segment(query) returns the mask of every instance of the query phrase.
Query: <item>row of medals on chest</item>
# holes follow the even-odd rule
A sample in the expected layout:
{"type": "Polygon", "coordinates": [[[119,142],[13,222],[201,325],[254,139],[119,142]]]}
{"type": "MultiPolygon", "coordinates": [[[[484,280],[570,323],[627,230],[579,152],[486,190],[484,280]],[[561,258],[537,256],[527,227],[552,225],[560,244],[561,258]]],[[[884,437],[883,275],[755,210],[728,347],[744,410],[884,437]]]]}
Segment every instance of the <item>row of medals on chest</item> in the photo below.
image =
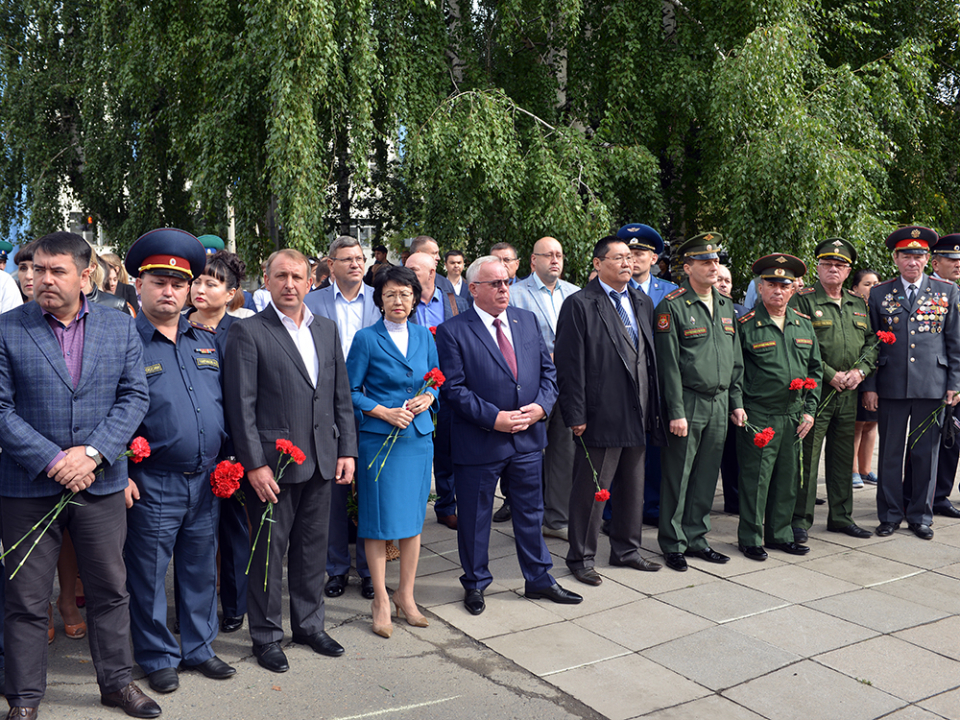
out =
{"type": "MultiPolygon", "coordinates": [[[[948,308],[949,302],[945,294],[933,294],[929,298],[925,296],[920,298],[918,306],[913,319],[921,323],[916,329],[920,332],[941,332],[939,325],[948,308]],[[930,322],[934,322],[934,326],[931,326],[930,322]]],[[[896,312],[902,307],[900,302],[904,297],[896,297],[892,294],[887,294],[880,305],[886,312],[891,314],[896,312]]],[[[887,315],[885,319],[889,326],[900,323],[900,317],[894,317],[887,315]]]]}

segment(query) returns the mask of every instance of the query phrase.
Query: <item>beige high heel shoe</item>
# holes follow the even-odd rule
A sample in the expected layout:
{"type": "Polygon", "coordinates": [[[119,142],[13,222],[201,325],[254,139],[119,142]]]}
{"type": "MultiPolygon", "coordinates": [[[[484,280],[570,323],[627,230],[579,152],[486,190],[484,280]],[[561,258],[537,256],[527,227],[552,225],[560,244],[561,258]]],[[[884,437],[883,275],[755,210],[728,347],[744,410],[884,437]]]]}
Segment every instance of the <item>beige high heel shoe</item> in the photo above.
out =
{"type": "MultiPolygon", "coordinates": [[[[392,622],[382,625],[378,624],[375,620],[372,623],[372,629],[375,634],[388,639],[392,636],[393,628],[392,622]]],[[[371,616],[373,616],[373,607],[371,604],[371,616]]]]}
{"type": "Polygon", "coordinates": [[[429,621],[422,614],[415,616],[407,615],[403,609],[398,604],[394,598],[392,601],[395,607],[398,620],[405,617],[407,623],[411,626],[424,628],[429,626],[429,621]]]}

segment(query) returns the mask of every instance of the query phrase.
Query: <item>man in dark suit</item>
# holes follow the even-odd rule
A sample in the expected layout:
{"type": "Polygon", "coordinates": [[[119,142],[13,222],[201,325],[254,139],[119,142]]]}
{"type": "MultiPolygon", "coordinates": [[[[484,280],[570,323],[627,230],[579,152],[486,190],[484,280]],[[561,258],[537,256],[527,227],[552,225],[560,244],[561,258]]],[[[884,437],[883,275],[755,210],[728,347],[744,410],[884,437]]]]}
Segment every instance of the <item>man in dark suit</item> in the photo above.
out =
{"type": "Polygon", "coordinates": [[[9,549],[54,507],[67,490],[78,494],[41,537],[28,558],[32,540],[10,551],[6,570],[21,568],[6,583],[6,695],[12,717],[35,718],[46,688],[47,608],[64,529],[69,529],[89,601],[87,612],[91,652],[104,705],[118,707],[136,717],[157,717],[161,708],[131,681],[133,660],[130,642],[130,619],[125,567],[122,555],[127,526],[124,493],[127,483],[127,458],[121,456],[149,406],[142,347],[132,317],[86,301],[80,289],[90,273],[88,244],[77,234],[58,232],[39,239],[34,246],[35,301],[4,314],[0,320],[0,482],[3,545],[9,549]]]}
{"type": "Polygon", "coordinates": [[[268,502],[274,503],[271,543],[260,541],[254,550],[249,579],[249,624],[254,652],[261,666],[276,673],[290,669],[282,649],[282,560],[289,544],[289,586],[293,640],[327,656],[341,656],[345,650],[324,631],[323,585],[329,523],[331,483],[350,484],[355,470],[357,438],[348,378],[335,322],[317,317],[302,303],[310,285],[308,260],[299,252],[288,248],[273,253],[267,261],[265,284],[272,300],[257,316],[234,323],[229,330],[226,354],[231,360],[225,368],[224,399],[237,457],[247,470],[247,509],[252,523],[259,523],[268,502]],[[305,462],[287,466],[280,486],[273,475],[280,455],[275,442],[286,439],[305,452],[305,462]],[[265,578],[268,551],[270,556],[269,573],[265,578]]]}
{"type": "Polygon", "coordinates": [[[924,431],[918,431],[919,426],[944,403],[955,406],[960,399],[960,320],[958,316],[959,291],[955,283],[931,278],[922,272],[929,258],[929,250],[938,240],[937,234],[928,228],[911,226],[895,230],[885,241],[900,272],[897,277],[874,286],[870,291],[869,308],[872,327],[893,333],[897,341],[892,344],[880,344],[877,370],[863,382],[863,403],[867,410],[879,412],[879,465],[877,499],[879,525],[876,531],[878,536],[890,536],[906,518],[910,531],[922,539],[932,539],[932,509],[940,444],[939,426],[935,423],[924,431]],[[911,495],[904,500],[903,453],[909,445],[911,452],[911,495]]]}
{"type": "MultiPolygon", "coordinates": [[[[468,309],[468,303],[453,292],[442,291],[437,283],[442,278],[436,274],[435,263],[430,255],[423,252],[416,252],[407,259],[406,266],[414,271],[421,286],[421,299],[410,318],[411,322],[427,327],[437,327],[468,309]]],[[[451,410],[442,403],[437,415],[437,424],[434,442],[434,480],[437,497],[434,508],[438,522],[456,531],[458,521],[453,460],[451,450],[451,410]]]]}
{"type": "MultiPolygon", "coordinates": [[[[308,294],[303,303],[316,315],[336,322],[345,359],[349,354],[354,335],[361,329],[374,324],[382,317],[373,300],[373,288],[363,282],[364,255],[358,240],[350,236],[339,236],[331,244],[326,261],[333,280],[330,286],[308,294]]],[[[348,515],[347,501],[352,489],[347,485],[336,485],[332,488],[331,509],[326,568],[328,578],[324,591],[327,597],[340,597],[346,589],[351,562],[349,539],[351,520],[348,515]]],[[[374,599],[374,590],[367,564],[364,540],[358,537],[356,544],[356,567],[361,580],[361,594],[368,599],[374,599]]]]}
{"type": "Polygon", "coordinates": [[[510,479],[514,532],[519,561],[525,580],[525,597],[567,604],[578,604],[583,598],[560,587],[549,572],[553,565],[541,533],[543,514],[542,485],[542,451],[546,445],[545,419],[556,400],[555,372],[533,313],[510,307],[507,270],[497,258],[488,255],[474,262],[466,274],[474,300],[473,308],[437,328],[437,346],[441,369],[447,378],[441,389],[442,400],[453,409],[452,432],[456,482],[460,505],[458,540],[466,609],[476,616],[485,610],[483,591],[493,580],[487,564],[494,490],[500,476],[510,479]]]}
{"type": "Polygon", "coordinates": [[[466,282],[464,273],[465,267],[465,259],[462,251],[455,249],[446,252],[444,255],[444,266],[447,279],[450,281],[455,293],[469,304],[472,300],[469,291],[469,284],[466,282]]]}
{"type": "Polygon", "coordinates": [[[569,550],[566,561],[578,581],[597,586],[603,581],[594,568],[603,507],[594,497],[597,489],[609,490],[613,500],[610,528],[611,564],[646,571],[658,571],[661,566],[640,556],[646,434],[662,442],[663,425],[660,417],[656,361],[653,343],[653,306],[650,298],[629,286],[633,264],[629,245],[615,236],[606,236],[594,247],[593,264],[599,276],[565,302],[558,318],[555,355],[560,393],[559,401],[564,420],[578,438],[569,514],[569,550]]]}

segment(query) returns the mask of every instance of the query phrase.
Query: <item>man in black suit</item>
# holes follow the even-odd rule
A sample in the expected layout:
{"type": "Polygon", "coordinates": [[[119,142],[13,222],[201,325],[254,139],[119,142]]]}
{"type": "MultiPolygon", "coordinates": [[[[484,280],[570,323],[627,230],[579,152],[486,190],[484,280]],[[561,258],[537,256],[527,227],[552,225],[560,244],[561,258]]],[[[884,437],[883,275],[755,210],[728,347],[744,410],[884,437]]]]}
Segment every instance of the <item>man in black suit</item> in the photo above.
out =
{"type": "Polygon", "coordinates": [[[272,300],[257,316],[234,323],[229,331],[225,354],[232,359],[225,369],[224,384],[225,407],[237,456],[247,471],[247,507],[251,523],[258,525],[267,503],[274,503],[272,537],[268,547],[263,534],[254,552],[249,579],[249,628],[259,665],[277,673],[290,669],[282,649],[282,560],[289,543],[289,586],[293,640],[334,658],[345,652],[324,630],[323,592],[332,481],[348,485],[354,476],[357,442],[349,384],[336,323],[312,314],[302,301],[310,286],[308,260],[299,252],[286,248],[270,255],[265,271],[265,284],[272,300]],[[288,439],[306,454],[302,465],[292,464],[285,469],[280,488],[274,476],[279,454],[275,442],[288,439]],[[266,569],[268,551],[270,562],[268,575],[266,569]]]}
{"type": "Polygon", "coordinates": [[[632,254],[626,242],[610,235],[597,242],[592,259],[599,276],[564,302],[558,319],[554,359],[556,363],[560,393],[559,402],[564,420],[577,437],[569,515],[569,549],[566,561],[577,580],[594,586],[603,582],[594,567],[604,503],[594,500],[597,489],[609,490],[614,497],[610,528],[611,564],[654,572],[662,566],[640,557],[646,433],[662,441],[663,427],[659,412],[658,382],[652,332],[653,303],[646,295],[628,286],[632,271],[632,254]]]}

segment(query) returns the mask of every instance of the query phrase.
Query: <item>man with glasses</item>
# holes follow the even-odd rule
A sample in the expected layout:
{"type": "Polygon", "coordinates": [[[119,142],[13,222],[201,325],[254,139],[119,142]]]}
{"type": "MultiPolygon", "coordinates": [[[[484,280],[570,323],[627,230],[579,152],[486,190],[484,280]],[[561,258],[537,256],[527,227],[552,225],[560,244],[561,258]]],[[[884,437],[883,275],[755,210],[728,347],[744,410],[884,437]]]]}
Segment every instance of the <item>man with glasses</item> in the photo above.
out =
{"type": "MultiPolygon", "coordinates": [[[[518,282],[511,288],[510,305],[534,312],[552,360],[554,352],[557,319],[564,301],[579,290],[577,286],[560,279],[564,265],[564,255],[560,243],[553,237],[543,237],[535,243],[531,259],[532,272],[530,276],[518,282]]],[[[544,521],[542,533],[546,536],[568,540],[568,507],[571,488],[574,453],[573,435],[564,424],[559,406],[555,406],[547,419],[548,445],[544,453],[543,466],[544,521]]]]}
{"type": "MultiPolygon", "coordinates": [[[[359,330],[374,324],[382,317],[373,300],[373,289],[363,282],[365,257],[358,240],[350,236],[339,236],[331,243],[326,261],[332,280],[328,287],[307,294],[303,303],[314,314],[336,322],[344,356],[348,356],[354,337],[359,330]]],[[[352,486],[333,484],[331,493],[330,520],[326,565],[327,579],[324,589],[326,597],[340,597],[347,587],[351,561],[349,546],[349,533],[352,522],[348,515],[347,504],[352,486]]],[[[361,596],[373,600],[374,590],[366,560],[365,544],[362,538],[356,538],[356,568],[361,581],[361,596]]]]}
{"type": "Polygon", "coordinates": [[[569,512],[569,551],[565,562],[579,581],[598,586],[603,580],[594,568],[603,509],[603,499],[612,494],[612,516],[610,526],[611,564],[646,571],[658,571],[661,566],[640,556],[645,455],[648,431],[655,442],[663,439],[653,335],[653,305],[650,298],[629,286],[634,261],[627,243],[614,236],[606,236],[595,245],[592,262],[599,276],[563,303],[558,319],[555,352],[560,393],[559,402],[564,420],[577,438],[569,512]]]}
{"type": "Polygon", "coordinates": [[[490,250],[490,254],[500,259],[506,268],[508,273],[508,278],[511,285],[515,284],[518,280],[517,275],[520,263],[517,251],[510,243],[504,242],[500,242],[493,245],[490,250]]]}
{"type": "Polygon", "coordinates": [[[818,281],[813,286],[800,291],[793,300],[798,310],[810,318],[820,346],[824,386],[821,395],[822,400],[812,430],[804,440],[802,473],[792,523],[794,538],[797,543],[806,543],[813,522],[821,451],[826,437],[826,455],[825,470],[828,505],[827,530],[862,539],[871,537],[871,532],[857,526],[852,518],[853,490],[850,473],[854,457],[854,435],[859,385],[875,366],[877,338],[872,329],[866,305],[860,297],[842,286],[858,256],[852,244],[840,238],[829,238],[816,247],[818,281]]]}

